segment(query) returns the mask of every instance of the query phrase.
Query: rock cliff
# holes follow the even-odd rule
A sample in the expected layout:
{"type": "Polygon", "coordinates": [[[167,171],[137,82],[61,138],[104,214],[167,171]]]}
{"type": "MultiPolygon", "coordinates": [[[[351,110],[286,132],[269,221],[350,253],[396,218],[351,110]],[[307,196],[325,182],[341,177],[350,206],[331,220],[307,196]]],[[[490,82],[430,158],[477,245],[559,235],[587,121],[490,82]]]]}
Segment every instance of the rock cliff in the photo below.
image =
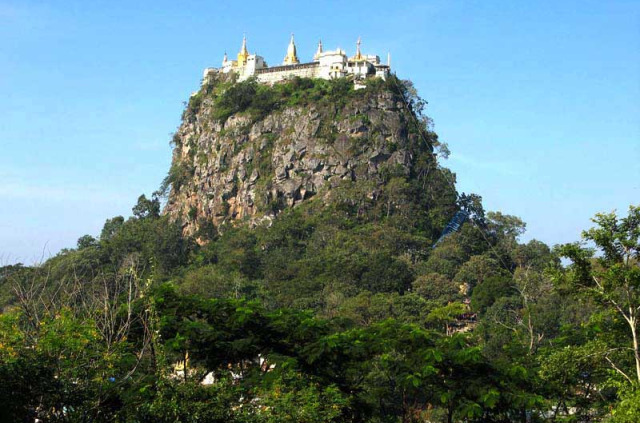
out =
{"type": "Polygon", "coordinates": [[[242,222],[253,224],[273,219],[283,209],[296,206],[305,201],[328,201],[330,190],[344,181],[370,181],[371,197],[384,184],[389,173],[411,175],[418,157],[431,157],[432,146],[419,131],[403,85],[394,79],[389,81],[371,80],[366,89],[354,90],[350,81],[295,80],[271,87],[250,81],[239,83],[217,76],[192,97],[183,115],[183,122],[173,138],[174,148],[172,166],[164,185],[169,192],[165,213],[183,222],[185,234],[192,235],[204,224],[213,223],[215,227],[242,222]]]}

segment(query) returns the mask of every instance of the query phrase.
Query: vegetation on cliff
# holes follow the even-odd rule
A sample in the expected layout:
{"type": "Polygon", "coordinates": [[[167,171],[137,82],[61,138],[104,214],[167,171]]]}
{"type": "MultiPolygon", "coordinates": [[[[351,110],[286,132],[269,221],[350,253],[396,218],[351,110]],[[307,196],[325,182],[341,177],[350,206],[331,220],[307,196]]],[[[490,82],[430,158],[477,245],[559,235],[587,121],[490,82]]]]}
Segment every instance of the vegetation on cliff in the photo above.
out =
{"type": "MultiPolygon", "coordinates": [[[[185,234],[196,235],[201,228],[212,224],[218,229],[245,221],[253,225],[268,223],[283,210],[297,206],[313,198],[312,202],[341,201],[367,208],[369,203],[386,203],[388,216],[402,202],[414,208],[405,207],[405,212],[412,212],[426,231],[433,221],[440,227],[455,211],[455,189],[450,171],[438,167],[433,151],[446,151],[422,114],[425,103],[415,95],[415,90],[394,78],[369,80],[366,89],[354,90],[352,83],[345,79],[330,81],[297,78],[274,86],[259,84],[252,80],[237,83],[223,75],[211,79],[191,98],[183,116],[183,122],[173,139],[175,146],[172,167],[162,188],[169,195],[166,211],[173,219],[182,221],[185,234]]],[[[434,237],[441,228],[433,228],[425,236],[434,237]]]]}
{"type": "Polygon", "coordinates": [[[455,175],[439,165],[434,152],[446,153],[422,112],[425,105],[406,82],[373,80],[366,89],[356,91],[346,82],[297,79],[270,87],[253,82],[213,81],[191,98],[176,136],[174,161],[163,188],[169,195],[166,211],[160,214],[160,198],[140,196],[130,218],[108,218],[99,237],[83,236],[75,249],[66,250],[38,266],[0,267],[0,421],[246,422],[483,422],[590,421],[634,422],[638,420],[640,376],[637,369],[640,208],[631,206],[628,216],[598,215],[585,237],[595,249],[577,243],[551,248],[539,241],[519,242],[526,225],[516,217],[483,210],[480,196],[455,192],[455,175]],[[433,248],[448,221],[462,208],[473,218],[433,248]]]}

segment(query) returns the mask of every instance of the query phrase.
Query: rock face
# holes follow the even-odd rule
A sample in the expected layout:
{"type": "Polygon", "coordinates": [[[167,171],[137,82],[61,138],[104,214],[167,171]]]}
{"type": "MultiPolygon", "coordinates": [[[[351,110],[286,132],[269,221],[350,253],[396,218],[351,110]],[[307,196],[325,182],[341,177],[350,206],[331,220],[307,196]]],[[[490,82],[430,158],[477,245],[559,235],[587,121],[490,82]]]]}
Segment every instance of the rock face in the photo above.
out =
{"type": "Polygon", "coordinates": [[[182,125],[174,136],[175,147],[170,175],[171,188],[165,213],[183,222],[185,235],[193,235],[204,222],[211,222],[217,227],[228,223],[245,222],[253,224],[274,218],[281,210],[315,198],[326,198],[328,192],[342,181],[372,181],[374,187],[383,183],[383,172],[391,170],[409,175],[417,152],[428,148],[418,135],[410,133],[411,115],[399,94],[379,86],[352,92],[345,101],[329,102],[323,101],[291,106],[284,105],[258,118],[246,112],[231,114],[226,120],[216,119],[216,96],[200,98],[197,111],[185,114],[182,125]]]}

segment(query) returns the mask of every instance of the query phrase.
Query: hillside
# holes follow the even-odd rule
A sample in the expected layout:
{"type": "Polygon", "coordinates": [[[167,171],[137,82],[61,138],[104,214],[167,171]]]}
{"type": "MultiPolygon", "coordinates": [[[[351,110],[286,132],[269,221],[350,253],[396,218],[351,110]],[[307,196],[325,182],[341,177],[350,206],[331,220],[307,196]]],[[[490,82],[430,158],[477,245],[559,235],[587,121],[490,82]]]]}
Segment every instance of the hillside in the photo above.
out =
{"type": "MultiPolygon", "coordinates": [[[[412,101],[416,101],[394,77],[386,82],[374,79],[370,80],[366,89],[354,90],[352,82],[345,80],[329,81],[298,78],[272,87],[250,81],[234,84],[230,75],[218,74],[190,99],[182,124],[172,140],[175,146],[171,171],[167,181],[171,188],[165,212],[183,223],[185,234],[192,235],[208,221],[218,227],[229,223],[246,222],[253,224],[270,220],[284,209],[294,207],[309,199],[326,202],[332,199],[331,189],[348,186],[360,190],[370,199],[377,201],[385,195],[385,187],[393,177],[401,177],[427,188],[414,191],[412,202],[427,205],[426,191],[444,189],[432,185],[440,173],[432,149],[439,146],[436,135],[415,120],[412,101]]],[[[439,192],[430,195],[445,201],[439,192]]],[[[353,197],[354,202],[364,201],[353,197]]]]}
{"type": "Polygon", "coordinates": [[[573,421],[636,422],[640,413],[640,349],[637,336],[640,301],[640,207],[630,207],[628,217],[600,214],[584,236],[598,251],[577,243],[551,248],[540,241],[519,242],[526,226],[518,217],[484,210],[479,195],[455,192],[455,176],[438,161],[447,154],[424,111],[426,106],[409,81],[370,79],[357,91],[350,80],[291,79],[271,86],[214,73],[189,101],[173,140],[173,160],[167,176],[151,199],[141,194],[129,217],[117,216],[107,219],[99,236],[82,235],[75,248],[64,250],[37,266],[0,266],[0,421],[86,422],[337,423],[449,423],[573,421]],[[461,210],[467,214],[445,238],[441,235],[461,210]]]}

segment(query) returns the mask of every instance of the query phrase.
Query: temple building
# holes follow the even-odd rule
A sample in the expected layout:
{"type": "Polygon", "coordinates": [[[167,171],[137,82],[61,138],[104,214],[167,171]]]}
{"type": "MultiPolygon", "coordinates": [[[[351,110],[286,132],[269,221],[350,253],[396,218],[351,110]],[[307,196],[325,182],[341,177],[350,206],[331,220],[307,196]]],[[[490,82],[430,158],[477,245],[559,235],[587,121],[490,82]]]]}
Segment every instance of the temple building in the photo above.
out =
{"type": "Polygon", "coordinates": [[[301,63],[298,57],[294,37],[292,33],[282,65],[269,67],[263,57],[256,54],[250,54],[247,48],[247,39],[243,37],[242,46],[235,60],[229,60],[225,52],[221,68],[206,68],[204,72],[203,83],[207,82],[209,75],[217,73],[237,73],[239,82],[254,77],[260,82],[272,84],[295,76],[311,78],[333,79],[351,76],[358,87],[358,81],[370,77],[379,77],[384,79],[389,75],[390,69],[389,57],[386,64],[382,64],[378,55],[364,55],[361,51],[361,42],[359,38],[356,44],[356,52],[354,56],[348,57],[345,51],[339,48],[335,50],[324,51],[321,40],[311,62],[301,63]]]}

